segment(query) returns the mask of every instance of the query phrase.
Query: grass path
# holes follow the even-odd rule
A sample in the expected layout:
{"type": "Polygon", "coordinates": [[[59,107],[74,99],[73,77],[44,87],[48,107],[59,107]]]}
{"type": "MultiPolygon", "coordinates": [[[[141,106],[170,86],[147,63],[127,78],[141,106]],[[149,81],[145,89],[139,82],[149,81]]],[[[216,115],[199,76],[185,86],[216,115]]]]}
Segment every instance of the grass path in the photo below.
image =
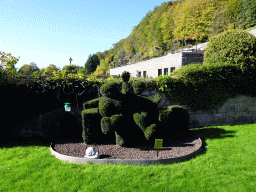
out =
{"type": "Polygon", "coordinates": [[[74,191],[78,192],[87,191],[146,191],[197,191],[237,191],[256,191],[256,131],[256,124],[245,124],[247,125],[223,126],[218,126],[190,129],[199,135],[203,142],[203,148],[202,153],[187,161],[168,165],[154,165],[146,166],[119,164],[75,164],[61,161],[57,159],[51,154],[49,146],[44,144],[43,141],[28,139],[18,142],[11,142],[0,146],[0,191],[6,192],[13,191],[34,191],[38,192],[43,191],[53,191],[62,192],[74,191]]]}

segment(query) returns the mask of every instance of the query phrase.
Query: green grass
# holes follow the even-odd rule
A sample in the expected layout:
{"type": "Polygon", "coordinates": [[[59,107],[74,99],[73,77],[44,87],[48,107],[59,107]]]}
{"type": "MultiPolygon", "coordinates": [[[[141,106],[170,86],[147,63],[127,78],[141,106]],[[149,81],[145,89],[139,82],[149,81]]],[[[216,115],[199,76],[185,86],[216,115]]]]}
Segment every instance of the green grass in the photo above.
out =
{"type": "Polygon", "coordinates": [[[49,146],[44,144],[43,140],[38,140],[26,139],[15,142],[9,142],[0,146],[0,191],[6,192],[13,191],[34,191],[38,192],[43,191],[55,191],[59,192],[78,191],[150,191],[206,191],[256,191],[256,165],[255,161],[256,157],[256,124],[245,124],[247,125],[223,126],[216,126],[191,129],[199,135],[203,142],[203,147],[201,153],[188,161],[167,165],[155,165],[145,166],[121,164],[75,164],[61,161],[57,159],[51,154],[49,146]]]}

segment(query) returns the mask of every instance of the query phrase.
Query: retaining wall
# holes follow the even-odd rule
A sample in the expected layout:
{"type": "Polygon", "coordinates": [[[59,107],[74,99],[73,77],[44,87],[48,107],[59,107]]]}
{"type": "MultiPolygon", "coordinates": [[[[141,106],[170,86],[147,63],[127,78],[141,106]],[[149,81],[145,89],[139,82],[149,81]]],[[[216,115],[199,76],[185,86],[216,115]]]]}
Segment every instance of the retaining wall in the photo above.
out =
{"type": "Polygon", "coordinates": [[[158,106],[163,108],[167,108],[168,106],[175,105],[180,105],[187,109],[190,115],[191,119],[189,127],[192,128],[210,126],[233,125],[251,123],[256,123],[256,97],[249,97],[241,95],[234,98],[230,98],[220,107],[215,110],[201,111],[203,110],[193,111],[186,105],[182,105],[177,102],[173,102],[170,98],[160,91],[150,90],[147,89],[141,94],[153,98],[156,93],[160,94],[162,98],[158,106]]]}

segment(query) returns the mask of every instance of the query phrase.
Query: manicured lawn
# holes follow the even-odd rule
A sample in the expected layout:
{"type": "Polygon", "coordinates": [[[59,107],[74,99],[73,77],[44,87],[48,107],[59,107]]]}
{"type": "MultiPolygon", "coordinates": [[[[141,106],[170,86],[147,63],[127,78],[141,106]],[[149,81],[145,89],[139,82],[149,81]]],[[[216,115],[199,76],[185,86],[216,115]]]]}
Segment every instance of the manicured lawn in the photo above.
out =
{"type": "Polygon", "coordinates": [[[190,129],[199,135],[203,142],[203,148],[202,153],[187,161],[168,165],[154,165],[146,166],[119,164],[75,164],[61,161],[57,159],[51,154],[49,146],[44,144],[43,140],[39,140],[25,139],[16,143],[10,142],[0,146],[0,191],[6,192],[13,191],[34,191],[38,192],[53,191],[61,192],[76,191],[146,191],[144,192],[153,191],[191,191],[195,192],[202,191],[247,191],[256,191],[256,124],[245,124],[247,125],[224,126],[218,126],[190,129]]]}

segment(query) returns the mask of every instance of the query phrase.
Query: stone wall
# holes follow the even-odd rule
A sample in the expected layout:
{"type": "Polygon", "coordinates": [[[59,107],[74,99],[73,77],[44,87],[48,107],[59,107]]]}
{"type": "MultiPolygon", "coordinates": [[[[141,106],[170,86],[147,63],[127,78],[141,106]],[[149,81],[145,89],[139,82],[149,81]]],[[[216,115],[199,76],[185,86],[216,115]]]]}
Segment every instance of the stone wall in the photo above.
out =
{"type": "MultiPolygon", "coordinates": [[[[200,111],[192,111],[189,107],[185,105],[180,105],[182,106],[187,109],[190,115],[191,119],[190,123],[189,128],[193,128],[210,126],[233,125],[251,123],[256,123],[256,97],[249,97],[241,95],[234,98],[230,98],[220,107],[215,110],[204,111],[198,110],[200,111]]],[[[26,123],[19,125],[15,126],[12,131],[13,135],[18,136],[26,137],[37,136],[43,136],[41,127],[40,126],[41,121],[42,121],[43,114],[38,117],[26,123]]],[[[153,99],[156,93],[159,93],[162,97],[158,107],[164,108],[168,108],[168,106],[175,105],[179,105],[181,103],[174,102],[167,96],[162,92],[159,91],[146,89],[146,90],[142,92],[142,95],[147,96],[153,99]]],[[[82,108],[80,108],[78,112],[77,108],[72,108],[71,114],[75,116],[78,123],[82,124],[82,119],[81,114],[82,108]]]]}
{"type": "MultiPolygon", "coordinates": [[[[241,95],[234,98],[230,98],[220,107],[215,110],[201,111],[203,110],[193,111],[186,105],[180,105],[182,106],[187,109],[190,115],[191,119],[189,127],[192,128],[210,126],[233,125],[251,123],[256,123],[256,97],[249,97],[241,95]]],[[[160,94],[162,98],[158,106],[163,108],[167,108],[168,106],[175,105],[179,105],[181,103],[174,102],[162,92],[153,90],[149,90],[147,89],[141,94],[153,98],[156,93],[160,94]]]]}

